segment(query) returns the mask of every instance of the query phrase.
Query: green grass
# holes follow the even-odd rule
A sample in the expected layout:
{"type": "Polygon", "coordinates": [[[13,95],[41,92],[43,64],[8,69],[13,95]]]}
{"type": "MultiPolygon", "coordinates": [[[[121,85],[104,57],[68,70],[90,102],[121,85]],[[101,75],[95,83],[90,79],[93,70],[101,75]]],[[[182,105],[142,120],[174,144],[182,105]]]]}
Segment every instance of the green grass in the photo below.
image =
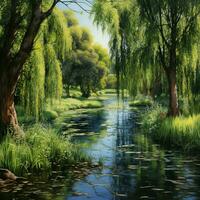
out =
{"type": "Polygon", "coordinates": [[[73,164],[82,162],[90,160],[85,154],[81,152],[77,146],[72,144],[65,138],[57,134],[54,130],[49,128],[45,128],[41,125],[34,125],[33,127],[28,129],[25,133],[25,137],[20,140],[16,140],[9,136],[1,143],[0,148],[0,166],[3,168],[7,168],[12,171],[19,174],[28,171],[47,170],[51,170],[53,166],[58,166],[56,165],[64,166],[67,164],[73,164]]]}
{"type": "Polygon", "coordinates": [[[107,94],[116,94],[117,92],[117,90],[115,89],[106,89],[102,91],[102,93],[107,94]]]}
{"type": "Polygon", "coordinates": [[[154,139],[155,141],[167,146],[172,146],[174,147],[183,149],[185,151],[191,151],[200,150],[200,114],[189,116],[181,116],[174,118],[170,118],[166,117],[166,108],[157,105],[155,106],[154,106],[146,112],[145,113],[142,117],[142,127],[145,132],[146,133],[154,139]]]}
{"type": "Polygon", "coordinates": [[[43,113],[43,119],[46,121],[50,121],[54,120],[59,116],[57,112],[53,110],[45,110],[43,113]]]}
{"type": "Polygon", "coordinates": [[[65,120],[75,114],[79,115],[83,109],[88,109],[92,110],[103,107],[102,98],[101,96],[93,96],[87,99],[80,97],[80,91],[74,90],[70,93],[75,97],[71,98],[63,98],[60,100],[50,100],[45,103],[44,108],[41,119],[43,126],[37,124],[35,118],[32,116],[26,115],[21,105],[16,107],[19,121],[21,125],[25,127],[25,137],[19,141],[20,140],[16,140],[9,136],[1,143],[0,148],[0,166],[3,168],[7,168],[12,171],[18,174],[28,171],[47,170],[51,170],[54,165],[58,165],[63,166],[67,164],[73,164],[78,163],[84,161],[90,162],[90,158],[80,151],[79,147],[73,144],[63,136],[57,134],[65,120]],[[48,128],[43,127],[46,124],[48,124],[48,128]]]}
{"type": "Polygon", "coordinates": [[[60,112],[64,112],[69,110],[73,110],[85,108],[101,108],[103,106],[101,100],[97,99],[98,98],[94,99],[74,98],[68,98],[64,99],[64,98],[60,100],[54,100],[53,104],[49,103],[47,103],[45,107],[46,107],[45,110],[57,112],[59,114],[60,112]]]}
{"type": "MultiPolygon", "coordinates": [[[[44,122],[51,122],[59,117],[62,113],[67,112],[74,110],[83,109],[91,109],[102,108],[103,106],[102,100],[104,100],[104,97],[102,96],[98,97],[92,97],[88,99],[82,98],[81,97],[77,98],[63,98],[59,100],[55,100],[51,101],[52,100],[47,101],[44,107],[44,110],[42,114],[41,121],[44,122]]],[[[21,124],[30,125],[35,123],[36,121],[35,117],[34,116],[30,116],[26,114],[25,113],[22,107],[23,106],[16,106],[17,113],[18,115],[18,119],[20,123],[21,124]]]]}
{"type": "Polygon", "coordinates": [[[81,97],[81,93],[79,89],[70,89],[70,97],[75,98],[81,97]]]}
{"type": "Polygon", "coordinates": [[[185,150],[200,150],[200,114],[196,115],[186,117],[182,116],[174,118],[168,118],[166,119],[161,123],[160,132],[158,136],[159,140],[163,140],[164,143],[170,144],[170,143],[185,150]]]}

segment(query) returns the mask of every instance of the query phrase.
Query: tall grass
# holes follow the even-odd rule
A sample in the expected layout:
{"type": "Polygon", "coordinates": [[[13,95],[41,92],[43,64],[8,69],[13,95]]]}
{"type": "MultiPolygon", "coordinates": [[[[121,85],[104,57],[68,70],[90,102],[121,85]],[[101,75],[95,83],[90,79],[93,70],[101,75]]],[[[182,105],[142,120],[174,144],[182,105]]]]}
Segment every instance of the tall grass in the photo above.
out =
{"type": "Polygon", "coordinates": [[[0,166],[3,168],[7,168],[15,172],[19,173],[23,173],[24,171],[39,170],[50,170],[54,166],[59,165],[63,166],[67,164],[72,164],[84,161],[89,161],[89,158],[82,153],[79,148],[71,143],[67,139],[60,136],[53,130],[49,128],[45,128],[40,125],[34,125],[34,127],[28,129],[25,134],[25,138],[20,140],[16,140],[9,136],[1,143],[0,148],[0,166]]]}
{"type": "Polygon", "coordinates": [[[143,130],[155,140],[160,143],[164,145],[177,147],[182,149],[186,151],[191,151],[200,150],[200,114],[198,114],[190,116],[181,116],[174,118],[170,118],[166,117],[166,109],[162,107],[157,105],[152,108],[145,113],[142,118],[142,126],[143,130]]]}
{"type": "Polygon", "coordinates": [[[196,115],[186,117],[182,116],[174,118],[168,118],[166,119],[161,123],[160,132],[157,136],[161,139],[158,140],[163,140],[163,142],[168,144],[172,144],[176,146],[181,147],[185,150],[195,150],[200,149],[200,114],[196,115]]]}

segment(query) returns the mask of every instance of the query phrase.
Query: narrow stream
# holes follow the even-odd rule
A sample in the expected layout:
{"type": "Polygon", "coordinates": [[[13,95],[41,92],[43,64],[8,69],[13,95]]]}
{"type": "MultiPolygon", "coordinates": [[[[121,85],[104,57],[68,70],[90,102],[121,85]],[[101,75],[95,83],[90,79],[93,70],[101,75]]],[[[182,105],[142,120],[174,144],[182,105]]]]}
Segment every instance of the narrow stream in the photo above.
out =
{"type": "Polygon", "coordinates": [[[17,187],[19,189],[11,192],[5,191],[0,193],[0,199],[4,200],[18,199],[23,200],[27,199],[56,200],[84,200],[88,199],[95,200],[130,200],[145,199],[168,200],[196,200],[200,199],[200,157],[187,156],[178,151],[164,150],[157,145],[148,140],[145,136],[138,132],[137,123],[138,114],[129,107],[126,101],[123,106],[117,107],[117,100],[113,95],[110,98],[104,101],[105,108],[91,113],[86,112],[78,117],[75,116],[68,121],[71,125],[69,130],[75,134],[73,141],[81,145],[83,150],[93,157],[99,163],[99,159],[103,163],[103,167],[99,169],[91,170],[89,174],[84,177],[75,177],[68,172],[55,172],[50,176],[39,176],[30,183],[25,186],[17,187]]]}

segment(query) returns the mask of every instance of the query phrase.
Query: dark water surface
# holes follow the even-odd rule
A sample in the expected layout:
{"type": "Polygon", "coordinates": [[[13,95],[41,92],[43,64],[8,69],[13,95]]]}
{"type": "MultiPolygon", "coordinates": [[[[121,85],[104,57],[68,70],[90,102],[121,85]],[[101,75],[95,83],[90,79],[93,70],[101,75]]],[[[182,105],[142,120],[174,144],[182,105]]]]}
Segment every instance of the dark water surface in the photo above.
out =
{"type": "Polygon", "coordinates": [[[111,97],[104,101],[105,108],[92,112],[84,112],[82,115],[66,120],[72,125],[67,128],[76,135],[71,139],[75,142],[81,144],[83,150],[94,157],[94,161],[103,163],[102,169],[90,170],[90,173],[84,177],[79,174],[77,168],[77,173],[69,170],[66,172],[55,171],[49,176],[40,175],[33,178],[30,182],[19,185],[14,190],[7,190],[0,192],[0,200],[27,200],[32,199],[51,200],[122,200],[152,199],[161,200],[196,200],[200,199],[200,157],[187,156],[178,151],[163,150],[158,145],[154,144],[137,131],[137,112],[130,109],[126,103],[122,106],[117,107],[117,101],[115,97],[111,97]]]}

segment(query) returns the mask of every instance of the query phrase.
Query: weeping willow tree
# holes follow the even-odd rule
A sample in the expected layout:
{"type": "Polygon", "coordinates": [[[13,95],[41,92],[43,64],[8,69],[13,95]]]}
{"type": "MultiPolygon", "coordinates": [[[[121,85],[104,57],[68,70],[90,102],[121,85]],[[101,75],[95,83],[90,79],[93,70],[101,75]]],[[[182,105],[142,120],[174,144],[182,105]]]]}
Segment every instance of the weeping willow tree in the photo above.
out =
{"type": "Polygon", "coordinates": [[[200,4],[198,0],[182,1],[163,0],[159,1],[155,0],[147,0],[127,1],[123,2],[119,1],[112,2],[96,0],[93,9],[95,20],[106,28],[111,35],[111,47],[112,51],[115,56],[115,63],[118,76],[126,77],[128,86],[134,94],[137,88],[150,88],[157,83],[168,82],[169,109],[168,114],[172,116],[175,116],[179,114],[178,98],[177,91],[177,79],[180,86],[187,87],[191,84],[187,78],[188,73],[190,74],[189,78],[192,78],[192,74],[195,70],[198,56],[197,56],[196,51],[198,48],[199,30],[199,24],[200,4]]]}
{"type": "Polygon", "coordinates": [[[66,25],[67,21],[63,13],[59,10],[55,9],[51,16],[42,26],[33,50],[30,57],[27,62],[19,83],[18,88],[20,100],[27,116],[34,116],[37,122],[40,119],[44,105],[44,102],[49,99],[52,101],[54,99],[59,99],[62,95],[62,76],[61,65],[65,60],[70,51],[72,42],[70,33],[66,25]]]}
{"type": "Polygon", "coordinates": [[[80,1],[74,0],[70,1],[54,0],[1,0],[0,11],[0,85],[3,87],[0,87],[0,94],[1,98],[0,107],[0,128],[1,136],[6,135],[8,131],[6,130],[11,130],[14,134],[18,135],[20,132],[20,128],[18,124],[17,115],[15,109],[14,102],[14,98],[17,84],[26,63],[31,53],[40,29],[44,22],[52,13],[57,4],[61,3],[67,6],[74,4],[79,7],[83,6],[79,4],[89,3],[86,1],[80,1]]]}
{"type": "Polygon", "coordinates": [[[146,28],[145,33],[149,39],[152,35],[149,30],[153,28],[157,35],[156,37],[157,47],[159,57],[161,65],[163,68],[167,77],[169,88],[169,115],[176,116],[179,112],[178,100],[177,91],[177,83],[178,73],[182,68],[186,67],[187,71],[192,71],[191,69],[197,66],[191,63],[197,62],[196,61],[195,50],[198,36],[199,26],[198,22],[200,11],[200,2],[195,0],[185,1],[184,0],[178,1],[165,0],[159,1],[154,1],[150,2],[145,0],[139,0],[138,3],[140,7],[140,13],[143,20],[146,28]]]}

